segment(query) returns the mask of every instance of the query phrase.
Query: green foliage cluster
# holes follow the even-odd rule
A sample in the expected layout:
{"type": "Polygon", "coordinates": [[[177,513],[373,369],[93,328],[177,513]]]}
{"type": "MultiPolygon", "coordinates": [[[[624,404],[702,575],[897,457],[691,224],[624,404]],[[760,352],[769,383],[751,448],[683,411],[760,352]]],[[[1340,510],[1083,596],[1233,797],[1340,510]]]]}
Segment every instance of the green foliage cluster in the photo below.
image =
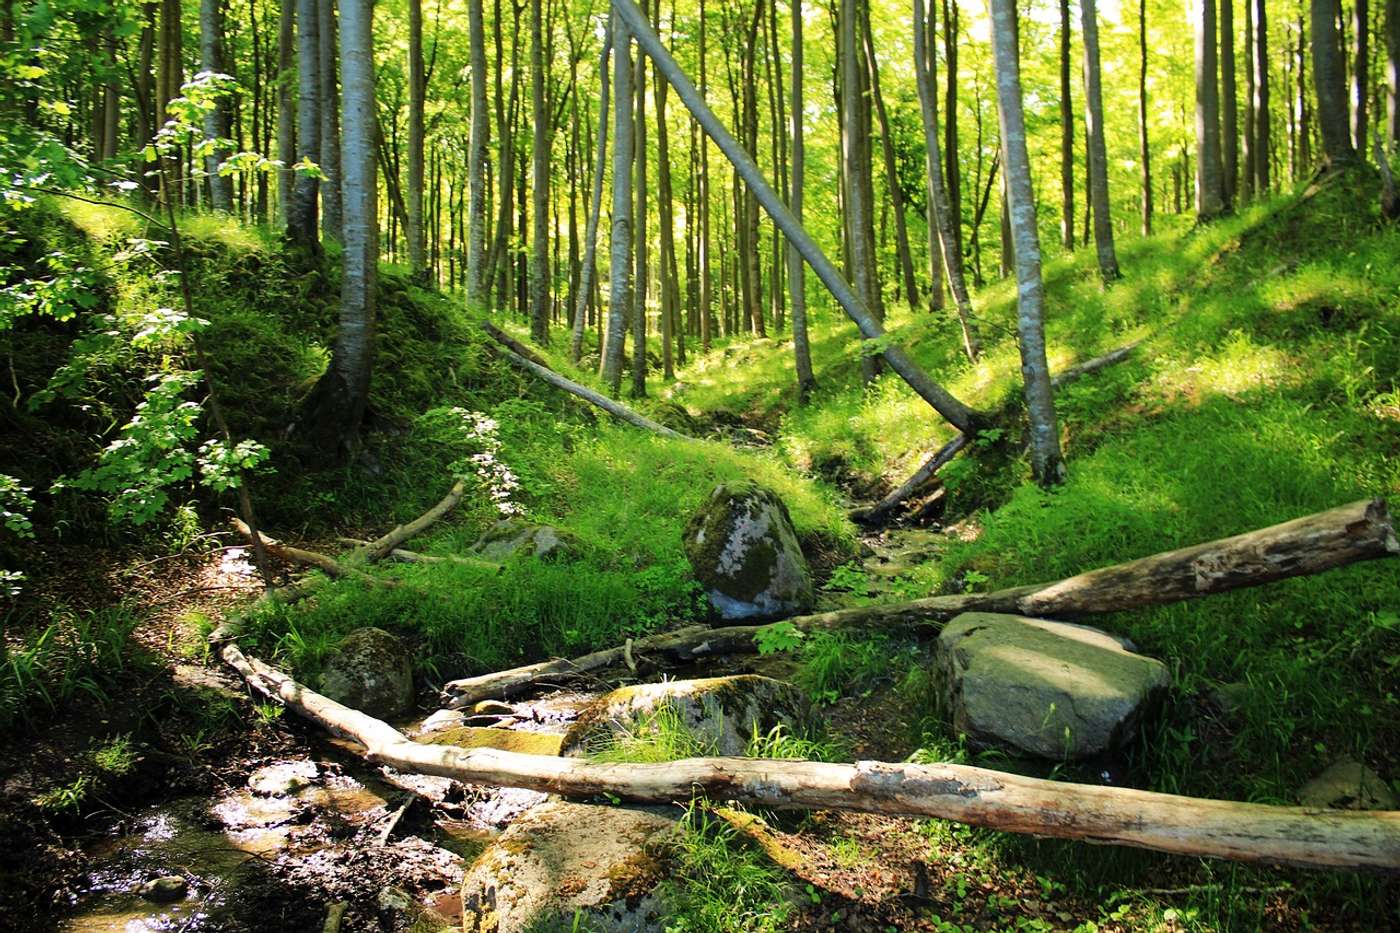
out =
{"type": "Polygon", "coordinates": [[[784,928],[794,910],[787,873],[772,863],[765,854],[745,844],[728,823],[709,814],[702,806],[689,807],[674,852],[678,864],[675,877],[662,888],[670,911],[665,930],[669,933],[770,933],[784,928]]]}

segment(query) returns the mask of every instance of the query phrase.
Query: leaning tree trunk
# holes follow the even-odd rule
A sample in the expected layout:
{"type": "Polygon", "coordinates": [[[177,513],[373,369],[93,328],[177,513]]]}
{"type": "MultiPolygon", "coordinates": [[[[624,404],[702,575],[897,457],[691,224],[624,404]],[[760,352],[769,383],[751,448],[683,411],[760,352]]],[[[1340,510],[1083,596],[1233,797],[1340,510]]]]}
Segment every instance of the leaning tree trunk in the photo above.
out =
{"type": "MultiPolygon", "coordinates": [[[[299,161],[318,163],[320,159],[320,104],[318,63],[319,49],[317,0],[297,0],[298,71],[297,150],[299,161]]],[[[294,179],[291,203],[288,210],[288,235],[296,245],[315,251],[318,243],[317,202],[319,185],[316,176],[308,171],[298,171],[294,179]]]]}
{"type": "MultiPolygon", "coordinates": [[[[845,312],[857,325],[864,337],[873,340],[883,335],[883,328],[825,254],[777,196],[757,166],[709,108],[651,27],[633,0],[613,0],[613,8],[624,29],[630,29],[642,49],[653,61],[677,92],[678,96],[709,136],[731,162],[785,236],[795,245],[845,312]]],[[[899,346],[885,345],[882,350],[883,357],[914,391],[952,424],[965,432],[977,433],[985,417],[954,397],[923,370],[899,346]]]]}
{"type": "Polygon", "coordinates": [[[407,168],[407,222],[406,233],[410,276],[418,281],[426,275],[425,256],[424,213],[425,83],[422,38],[422,0],[407,0],[408,46],[407,84],[408,89],[407,168]]]}
{"type": "Polygon", "coordinates": [[[341,311],[330,365],[312,394],[309,435],[325,455],[342,456],[358,446],[359,430],[366,410],[373,357],[376,273],[378,258],[377,153],[373,12],[373,0],[340,0],[340,44],[343,90],[342,142],[343,258],[341,311]]]}
{"type": "MultiPolygon", "coordinates": [[[[802,224],[805,178],[805,141],[804,136],[802,0],[792,0],[791,115],[791,174],[789,207],[797,223],[802,224]]],[[[799,404],[805,403],[816,386],[810,350],[805,293],[805,268],[798,247],[790,240],[786,240],[786,258],[791,301],[792,327],[799,404]]]]}
{"type": "Polygon", "coordinates": [[[550,116],[545,98],[546,81],[542,0],[531,0],[531,84],[533,129],[531,175],[532,197],[532,239],[529,274],[531,334],[536,344],[544,347],[549,341],[550,288],[548,255],[549,239],[548,213],[550,186],[549,153],[550,145],[550,116]]]}
{"type": "MultiPolygon", "coordinates": [[[[223,73],[225,69],[221,45],[222,29],[222,9],[219,0],[200,0],[200,35],[201,67],[206,72],[223,73]]],[[[232,208],[232,179],[219,171],[228,154],[227,147],[219,145],[205,159],[211,206],[216,211],[229,212],[232,208]]],[[[221,96],[210,109],[205,112],[203,126],[205,136],[210,139],[219,140],[229,137],[229,113],[227,100],[221,96]]]]}
{"type": "Polygon", "coordinates": [[[1099,270],[1104,283],[1112,283],[1121,277],[1114,242],[1108,183],[1108,166],[1105,141],[1097,19],[1095,0],[1081,0],[1086,100],[1086,120],[1089,146],[1090,194],[1093,210],[1094,232],[1099,270]]]}
{"type": "Polygon", "coordinates": [[[577,364],[582,354],[585,319],[596,276],[597,231],[600,217],[604,174],[606,169],[607,137],[609,102],[609,60],[613,37],[612,15],[610,15],[599,59],[599,114],[596,155],[594,163],[590,208],[587,219],[584,246],[584,255],[580,271],[580,282],[576,298],[570,348],[570,360],[577,364]]]}
{"type": "MultiPolygon", "coordinates": [[[[1030,427],[1032,472],[1037,482],[1047,487],[1063,481],[1065,470],[1061,453],[1043,332],[1044,287],[1041,275],[1040,249],[1024,120],[1014,0],[991,0],[992,32],[1004,164],[1014,246],[1018,296],[1018,330],[1027,413],[1030,427]]],[[[1087,9],[1092,13],[1092,4],[1085,0],[1087,9]]]]}
{"type": "Polygon", "coordinates": [[[467,301],[471,307],[478,308],[485,299],[486,206],[486,173],[489,156],[489,118],[487,106],[483,0],[469,0],[470,72],[471,117],[468,162],[469,179],[467,249],[467,301]]]}
{"type": "Polygon", "coordinates": [[[343,211],[340,183],[342,171],[341,161],[340,100],[338,81],[338,39],[336,25],[335,0],[318,0],[319,18],[321,133],[321,165],[323,177],[321,181],[321,223],[324,236],[337,242],[342,239],[343,211]]]}
{"type": "Polygon", "coordinates": [[[1224,212],[1223,172],[1220,143],[1219,112],[1219,98],[1217,82],[1217,61],[1215,0],[1201,0],[1195,35],[1196,163],[1196,213],[1199,221],[1210,221],[1224,212]]]}
{"type": "Polygon", "coordinates": [[[913,0],[914,31],[914,63],[926,145],[928,194],[936,227],[930,234],[931,241],[935,239],[942,256],[942,263],[956,306],[963,338],[964,352],[973,363],[980,357],[981,347],[965,277],[963,259],[943,181],[944,177],[936,109],[936,91],[932,78],[933,51],[929,42],[922,0],[913,0]]]}
{"type": "MultiPolygon", "coordinates": [[[[602,380],[614,397],[620,391],[627,311],[632,301],[632,171],[634,130],[632,112],[633,99],[630,25],[615,5],[612,20],[613,33],[614,129],[611,244],[610,251],[610,291],[603,350],[600,363],[602,380]]],[[[645,17],[637,12],[644,25],[645,17]]]]}
{"type": "Polygon", "coordinates": [[[1317,120],[1327,166],[1330,170],[1344,168],[1358,159],[1351,141],[1347,102],[1345,61],[1337,28],[1338,0],[1310,0],[1312,41],[1313,77],[1317,100],[1317,120]]]}

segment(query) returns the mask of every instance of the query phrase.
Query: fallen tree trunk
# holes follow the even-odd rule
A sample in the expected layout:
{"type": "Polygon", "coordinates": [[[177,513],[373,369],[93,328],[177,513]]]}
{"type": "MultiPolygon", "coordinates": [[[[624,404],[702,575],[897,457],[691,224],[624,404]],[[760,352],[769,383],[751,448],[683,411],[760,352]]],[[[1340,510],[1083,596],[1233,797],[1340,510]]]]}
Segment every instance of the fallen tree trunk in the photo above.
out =
{"type": "Polygon", "coordinates": [[[367,759],[401,770],[455,779],[465,783],[509,786],[574,796],[608,796],[640,802],[671,802],[700,796],[777,809],[841,809],[897,816],[941,818],[997,830],[1128,845],[1178,854],[1313,867],[1400,872],[1400,812],[1334,811],[1199,799],[1123,788],[1062,783],[953,764],[923,765],[868,762],[841,764],[769,759],[701,758],[654,764],[615,764],[568,758],[414,743],[385,723],[319,695],[229,644],[220,653],[255,689],[281,701],[301,715],[364,746],[367,759]]]}
{"type": "Polygon", "coordinates": [[[481,323],[482,330],[496,341],[523,357],[538,365],[552,370],[549,361],[527,345],[517,340],[493,323],[488,320],[481,323]]]}
{"type": "Polygon", "coordinates": [[[1058,389],[1084,376],[1098,371],[1123,361],[1137,348],[1138,343],[1134,342],[1069,368],[1058,374],[1053,375],[1051,381],[1052,387],[1058,389]]]}
{"type": "MultiPolygon", "coordinates": [[[[1361,501],[1249,533],[1147,557],[1046,584],[1035,584],[982,593],[940,595],[902,603],[856,607],[790,618],[783,622],[803,632],[857,628],[905,629],[938,626],[966,611],[999,612],[1047,618],[1074,618],[1190,599],[1315,573],[1356,562],[1397,555],[1400,551],[1384,499],[1361,501]]],[[[553,660],[506,671],[450,682],[444,687],[453,708],[460,708],[478,700],[521,690],[547,677],[567,676],[616,665],[622,658],[623,648],[613,648],[570,660],[553,660]]],[[[755,635],[766,625],[684,629],[633,642],[633,651],[658,653],[682,662],[709,655],[755,651],[755,635]]]]}
{"type": "Polygon", "coordinates": [[[565,377],[549,367],[521,355],[502,343],[496,350],[508,360],[554,386],[570,393],[628,423],[660,435],[680,439],[690,439],[686,436],[649,419],[628,407],[565,377]]]}
{"type": "Polygon", "coordinates": [[[398,526],[383,536],[357,549],[348,559],[352,562],[372,562],[380,560],[392,552],[402,543],[423,532],[454,508],[461,500],[465,492],[465,481],[458,478],[443,499],[411,522],[398,526]]]}

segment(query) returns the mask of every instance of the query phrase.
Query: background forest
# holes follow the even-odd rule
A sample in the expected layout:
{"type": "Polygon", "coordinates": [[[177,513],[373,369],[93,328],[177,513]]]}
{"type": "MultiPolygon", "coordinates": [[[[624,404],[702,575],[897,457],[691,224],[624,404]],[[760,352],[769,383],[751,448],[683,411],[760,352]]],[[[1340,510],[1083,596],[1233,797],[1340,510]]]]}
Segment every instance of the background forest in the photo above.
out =
{"type": "MultiPolygon", "coordinates": [[[[457,685],[519,666],[618,647],[613,662],[535,700],[474,712],[537,725],[621,682],[763,673],[789,685],[825,726],[755,735],[739,752],[764,761],[974,766],[1075,786],[1324,810],[1309,869],[1194,836],[1184,855],[1041,836],[1100,837],[1043,800],[1028,835],[885,812],[732,810],[690,800],[660,860],[625,878],[665,931],[872,930],[1373,930],[1400,926],[1400,589],[1393,561],[1375,561],[1198,600],[1112,606],[1094,622],[1159,662],[1169,682],[1120,748],[1093,758],[1020,755],[958,728],[939,677],[938,619],[910,600],[978,598],[1400,492],[1400,204],[1392,174],[1400,132],[1400,4],[1395,0],[1194,0],[1190,2],[640,0],[2,0],[0,11],[0,645],[0,929],[389,930],[473,929],[472,873],[509,846],[530,791],[461,784],[437,795],[298,720],[227,649],[326,692],[347,645],[370,626],[397,640],[412,704],[390,720],[417,738],[457,685]],[[727,622],[685,545],[717,487],[754,482],[779,499],[814,588],[806,606],[742,638],[737,658],[636,663],[649,638],[727,622]],[[1317,778],[1353,775],[1349,793],[1316,798],[1317,778]],[[826,610],[877,622],[828,627],[826,610]],[[1345,847],[1347,827],[1362,827],[1374,844],[1345,847]]],[[[668,763],[717,751],[662,717],[582,757],[580,767],[668,763]]],[[[610,928],[562,898],[519,929],[610,928]]],[[[604,833],[575,819],[575,833],[600,852],[604,833]]]]}

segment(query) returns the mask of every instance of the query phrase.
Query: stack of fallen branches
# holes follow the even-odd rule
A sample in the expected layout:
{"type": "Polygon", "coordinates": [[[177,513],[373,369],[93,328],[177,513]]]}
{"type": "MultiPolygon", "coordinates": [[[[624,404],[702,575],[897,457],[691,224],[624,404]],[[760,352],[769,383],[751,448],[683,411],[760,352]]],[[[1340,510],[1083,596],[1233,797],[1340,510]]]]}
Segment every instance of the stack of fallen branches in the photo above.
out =
{"type": "MultiPolygon", "coordinates": [[[[415,743],[388,724],[318,694],[225,641],[220,654],[255,689],[330,730],[361,743],[369,760],[403,770],[476,784],[505,785],[576,796],[606,795],[641,802],[667,802],[700,796],[779,809],[841,809],[946,819],[1007,831],[1122,844],[1183,854],[1298,865],[1400,872],[1400,812],[1348,812],[1207,800],[1121,788],[1061,783],[959,765],[864,762],[843,764],[761,759],[705,758],[655,764],[622,764],[415,743]]],[[[1119,610],[1207,595],[1400,553],[1385,503],[1372,499],[1239,536],[1148,557],[1044,585],[925,599],[891,606],[861,608],[790,619],[788,623],[807,630],[855,625],[931,626],[965,610],[992,610],[1061,617],[1119,610]]],[[[447,685],[458,706],[468,697],[504,694],[550,675],[593,669],[648,653],[695,657],[727,650],[751,650],[758,626],[698,628],[645,639],[569,662],[556,661],[447,685]]]]}

